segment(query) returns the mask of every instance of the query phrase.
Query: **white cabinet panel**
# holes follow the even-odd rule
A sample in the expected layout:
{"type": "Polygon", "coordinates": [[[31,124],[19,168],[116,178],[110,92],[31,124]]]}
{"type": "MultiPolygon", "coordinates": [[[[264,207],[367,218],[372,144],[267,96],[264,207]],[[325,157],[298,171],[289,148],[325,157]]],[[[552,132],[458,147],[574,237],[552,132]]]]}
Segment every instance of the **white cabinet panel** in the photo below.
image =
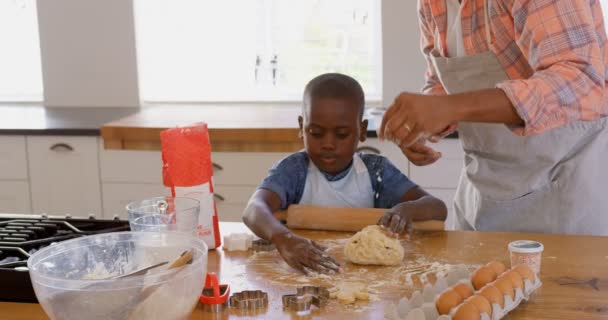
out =
{"type": "Polygon", "coordinates": [[[89,214],[102,215],[98,155],[98,142],[96,137],[88,137],[56,136],[36,137],[27,137],[27,147],[29,158],[29,167],[32,196],[33,212],[64,215],[69,214],[76,216],[85,216],[89,214]]]}
{"type": "Polygon", "coordinates": [[[26,145],[24,136],[0,136],[0,179],[15,180],[27,180],[28,178],[27,166],[26,145]]]}
{"type": "Polygon", "coordinates": [[[464,153],[461,147],[458,139],[443,139],[438,143],[429,145],[436,150],[442,153],[442,157],[436,162],[432,164],[424,166],[417,166],[413,164],[410,165],[410,178],[418,184],[426,188],[456,188],[459,180],[461,171],[463,167],[464,153]]]}
{"type": "Polygon", "coordinates": [[[377,138],[369,138],[364,142],[359,144],[358,149],[363,152],[368,153],[377,153],[374,151],[379,151],[379,154],[387,158],[404,174],[408,175],[408,160],[398,147],[394,143],[387,141],[381,141],[377,138]]]}
{"type": "Polygon", "coordinates": [[[219,185],[258,185],[267,174],[272,165],[290,154],[288,153],[280,153],[238,152],[214,152],[212,155],[212,161],[219,166],[214,168],[214,184],[219,185]]]}
{"type": "Polygon", "coordinates": [[[27,181],[0,181],[0,213],[22,213],[31,214],[31,206],[29,185],[27,181]]]}
{"type": "Polygon", "coordinates": [[[216,196],[216,202],[220,203],[235,204],[243,204],[248,202],[250,197],[256,189],[257,185],[244,186],[218,185],[214,186],[214,193],[216,196]]]}
{"type": "Polygon", "coordinates": [[[127,219],[126,206],[129,202],[160,196],[167,196],[171,195],[170,189],[164,187],[160,184],[137,184],[115,183],[103,183],[102,187],[103,195],[103,203],[104,213],[103,217],[107,219],[112,218],[117,215],[124,219],[127,219]]]}
{"type": "Polygon", "coordinates": [[[445,223],[446,229],[450,229],[449,226],[453,226],[454,212],[454,203],[453,205],[456,189],[444,189],[424,188],[427,192],[440,199],[444,202],[447,207],[448,211],[448,216],[445,223]]]}
{"type": "Polygon", "coordinates": [[[246,206],[246,203],[240,204],[233,204],[223,203],[217,202],[217,205],[219,221],[242,222],[242,214],[246,206]]]}
{"type": "Polygon", "coordinates": [[[162,160],[160,151],[147,151],[105,150],[101,147],[100,151],[101,181],[106,182],[146,183],[151,183],[162,184],[162,160]]]}

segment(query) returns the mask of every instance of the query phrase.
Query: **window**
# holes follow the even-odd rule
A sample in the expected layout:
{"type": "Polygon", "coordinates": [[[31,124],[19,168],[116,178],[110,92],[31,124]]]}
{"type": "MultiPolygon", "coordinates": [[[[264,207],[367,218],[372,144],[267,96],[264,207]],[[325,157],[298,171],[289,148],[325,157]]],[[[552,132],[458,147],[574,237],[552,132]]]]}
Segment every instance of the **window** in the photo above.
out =
{"type": "Polygon", "coordinates": [[[38,29],[36,5],[36,0],[0,0],[0,44],[2,48],[0,52],[0,102],[28,101],[42,101],[43,90],[38,29]]]}
{"type": "Polygon", "coordinates": [[[137,0],[135,4],[140,84],[142,100],[150,102],[252,101],[299,101],[305,84],[313,77],[324,72],[341,72],[351,75],[361,82],[369,100],[381,100],[381,77],[380,0],[374,0],[203,0],[137,0]]]}

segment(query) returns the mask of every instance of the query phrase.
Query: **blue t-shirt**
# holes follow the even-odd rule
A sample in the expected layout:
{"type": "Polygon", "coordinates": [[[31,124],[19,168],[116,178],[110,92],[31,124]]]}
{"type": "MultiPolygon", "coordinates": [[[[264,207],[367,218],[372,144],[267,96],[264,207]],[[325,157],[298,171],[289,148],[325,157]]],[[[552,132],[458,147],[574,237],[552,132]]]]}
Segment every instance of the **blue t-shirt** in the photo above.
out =
{"type": "MultiPolygon", "coordinates": [[[[285,209],[292,204],[299,204],[304,190],[308,171],[309,157],[305,151],[301,151],[288,156],[277,163],[269,170],[269,174],[261,183],[257,189],[266,189],[275,192],[281,198],[281,209],[285,209]]],[[[370,175],[371,184],[374,192],[374,208],[391,208],[401,202],[402,197],[412,188],[417,185],[409,179],[386,158],[382,156],[370,154],[360,154],[361,159],[366,166],[370,175]]],[[[345,170],[343,173],[333,177],[325,176],[334,181],[338,180],[344,177],[349,170],[345,170]]]]}

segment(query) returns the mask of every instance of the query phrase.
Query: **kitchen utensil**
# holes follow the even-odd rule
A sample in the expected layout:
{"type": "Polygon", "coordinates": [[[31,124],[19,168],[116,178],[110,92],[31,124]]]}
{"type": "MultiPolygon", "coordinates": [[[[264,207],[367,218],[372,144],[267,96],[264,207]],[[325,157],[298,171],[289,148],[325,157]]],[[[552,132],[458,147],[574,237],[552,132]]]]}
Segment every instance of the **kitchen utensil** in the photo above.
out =
{"type": "Polygon", "coordinates": [[[155,268],[165,265],[169,263],[169,261],[165,261],[163,262],[158,263],[148,266],[144,267],[128,273],[121,275],[108,278],[108,280],[125,278],[127,277],[141,275],[145,274],[148,271],[155,268]]]}
{"type": "Polygon", "coordinates": [[[202,240],[183,234],[171,232],[164,233],[148,232],[121,232],[82,237],[77,239],[64,241],[42,249],[31,256],[27,263],[37,299],[52,320],[88,319],[87,320],[130,319],[187,319],[196,305],[204,284],[204,277],[206,273],[208,248],[202,240]],[[192,263],[183,265],[191,258],[182,256],[177,261],[167,265],[167,270],[163,270],[117,279],[107,279],[108,277],[121,275],[163,261],[174,261],[176,252],[181,252],[192,249],[192,263]],[[168,268],[182,265],[179,270],[168,268]]]}
{"type": "Polygon", "coordinates": [[[200,210],[200,205],[199,201],[191,198],[183,197],[158,197],[154,198],[133,202],[126,206],[132,231],[142,231],[163,232],[167,231],[187,233],[193,236],[198,236],[198,229],[200,210]]]}
{"type": "Polygon", "coordinates": [[[205,286],[203,290],[199,300],[202,305],[204,310],[208,312],[217,313],[222,312],[228,305],[228,298],[230,294],[230,286],[226,284],[220,284],[215,273],[212,272],[207,274],[205,286]]]}
{"type": "Polygon", "coordinates": [[[254,311],[268,307],[268,295],[266,292],[259,290],[247,290],[245,291],[237,292],[232,295],[229,300],[231,308],[235,308],[243,310],[254,311]]]}
{"type": "MultiPolygon", "coordinates": [[[[285,211],[279,211],[275,213],[275,217],[280,220],[286,221],[288,227],[295,229],[305,229],[335,231],[348,231],[353,232],[358,231],[367,226],[376,224],[380,218],[386,211],[386,209],[356,208],[333,208],[312,206],[300,205],[292,205],[285,211]]],[[[432,220],[430,221],[416,222],[412,223],[415,230],[429,231],[444,230],[444,221],[432,220]]]]}
{"type": "Polygon", "coordinates": [[[283,295],[282,297],[283,307],[298,312],[309,311],[313,305],[319,308],[324,307],[327,303],[329,299],[329,292],[327,288],[316,286],[306,286],[302,287],[298,287],[296,294],[283,295]]]}

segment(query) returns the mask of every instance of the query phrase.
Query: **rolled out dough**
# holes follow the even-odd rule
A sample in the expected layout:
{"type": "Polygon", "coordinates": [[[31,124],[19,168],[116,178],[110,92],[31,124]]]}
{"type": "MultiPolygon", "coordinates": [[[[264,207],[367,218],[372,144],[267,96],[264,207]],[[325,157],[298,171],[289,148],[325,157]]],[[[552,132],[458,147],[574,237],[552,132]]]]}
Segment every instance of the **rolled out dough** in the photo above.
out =
{"type": "Polygon", "coordinates": [[[366,285],[364,283],[354,282],[346,282],[338,284],[335,288],[330,289],[330,298],[335,298],[343,304],[350,304],[355,303],[356,300],[369,300],[369,292],[366,285]]]}
{"type": "Polygon", "coordinates": [[[345,246],[344,251],[346,259],[356,264],[373,265],[396,265],[400,264],[404,256],[404,249],[399,240],[388,235],[386,231],[381,227],[376,225],[366,227],[350,238],[345,246]]]}

